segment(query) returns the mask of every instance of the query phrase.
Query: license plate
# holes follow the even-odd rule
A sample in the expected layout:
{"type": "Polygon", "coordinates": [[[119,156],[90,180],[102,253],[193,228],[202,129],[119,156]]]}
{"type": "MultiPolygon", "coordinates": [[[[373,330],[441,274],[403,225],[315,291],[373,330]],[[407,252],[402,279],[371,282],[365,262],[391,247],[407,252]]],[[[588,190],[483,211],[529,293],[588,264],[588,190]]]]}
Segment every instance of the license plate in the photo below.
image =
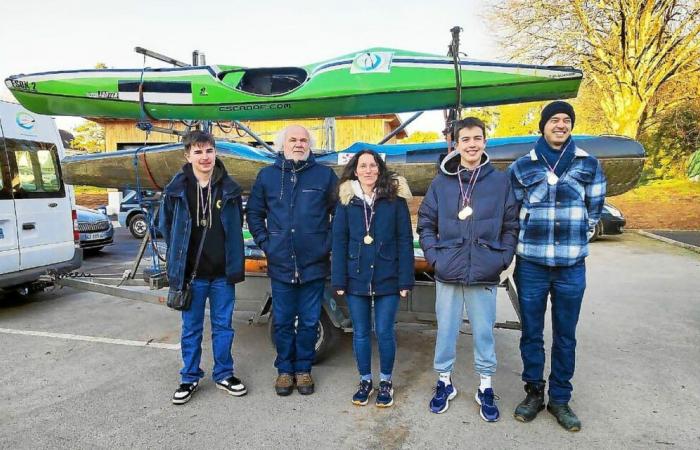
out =
{"type": "Polygon", "coordinates": [[[99,232],[97,233],[88,233],[85,235],[85,239],[88,240],[97,240],[104,239],[108,236],[106,232],[99,232]]]}

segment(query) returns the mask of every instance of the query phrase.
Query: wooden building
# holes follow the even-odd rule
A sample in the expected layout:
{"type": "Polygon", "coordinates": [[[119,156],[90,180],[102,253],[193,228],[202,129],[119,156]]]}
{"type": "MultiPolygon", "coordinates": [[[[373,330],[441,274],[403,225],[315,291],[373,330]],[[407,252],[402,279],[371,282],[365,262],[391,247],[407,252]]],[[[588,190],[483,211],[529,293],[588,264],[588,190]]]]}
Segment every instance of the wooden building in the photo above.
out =
{"type": "MultiPolygon", "coordinates": [[[[316,139],[316,149],[341,150],[357,142],[377,143],[386,135],[401,126],[401,119],[395,114],[384,114],[367,116],[347,117],[332,119],[310,119],[267,121],[244,121],[243,124],[257,134],[268,143],[272,144],[277,132],[290,124],[299,124],[309,129],[316,139]]],[[[117,119],[90,118],[105,127],[105,147],[107,151],[119,150],[141,146],[146,142],[146,133],[136,128],[136,121],[117,119]]],[[[243,137],[239,136],[235,130],[226,133],[214,124],[213,134],[218,137],[233,139],[240,142],[254,144],[255,142],[251,137],[243,133],[243,137]]],[[[178,136],[154,132],[149,135],[147,144],[158,144],[178,141],[178,136]]],[[[153,125],[167,128],[171,126],[178,130],[182,130],[186,127],[181,122],[158,122],[153,125]]],[[[401,139],[407,136],[406,131],[402,131],[387,143],[395,143],[397,139],[401,139]]]]}

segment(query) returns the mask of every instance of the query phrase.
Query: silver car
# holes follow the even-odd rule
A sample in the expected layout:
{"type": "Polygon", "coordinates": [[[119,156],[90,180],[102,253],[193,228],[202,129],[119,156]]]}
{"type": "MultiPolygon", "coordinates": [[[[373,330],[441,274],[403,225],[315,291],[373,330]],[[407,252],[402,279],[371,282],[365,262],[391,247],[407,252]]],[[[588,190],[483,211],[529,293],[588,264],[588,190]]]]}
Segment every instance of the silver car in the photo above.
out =
{"type": "Polygon", "coordinates": [[[78,218],[78,229],[80,236],[80,247],[93,252],[98,252],[104,247],[113,244],[114,227],[109,217],[103,212],[76,205],[76,210],[78,218]]]}

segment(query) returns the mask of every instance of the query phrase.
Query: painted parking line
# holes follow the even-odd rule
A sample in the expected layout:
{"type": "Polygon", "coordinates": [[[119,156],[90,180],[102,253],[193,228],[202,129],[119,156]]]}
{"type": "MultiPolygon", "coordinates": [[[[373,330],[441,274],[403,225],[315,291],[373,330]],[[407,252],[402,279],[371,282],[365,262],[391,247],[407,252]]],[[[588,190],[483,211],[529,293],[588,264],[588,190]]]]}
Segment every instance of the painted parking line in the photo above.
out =
{"type": "Polygon", "coordinates": [[[25,330],[19,330],[0,328],[0,333],[22,335],[42,337],[81,341],[102,343],[120,345],[142,347],[149,347],[170,350],[180,350],[180,343],[174,344],[161,343],[148,341],[141,341],[117,339],[101,337],[88,336],[69,334],[37,331],[25,330]]]}

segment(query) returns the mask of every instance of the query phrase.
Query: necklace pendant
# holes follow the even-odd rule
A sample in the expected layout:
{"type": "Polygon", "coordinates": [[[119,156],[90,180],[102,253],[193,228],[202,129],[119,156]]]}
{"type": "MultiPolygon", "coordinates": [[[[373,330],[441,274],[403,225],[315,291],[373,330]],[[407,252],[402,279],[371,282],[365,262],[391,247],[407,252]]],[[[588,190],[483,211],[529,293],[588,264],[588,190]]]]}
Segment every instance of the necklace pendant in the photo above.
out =
{"type": "Polygon", "coordinates": [[[200,220],[200,224],[202,227],[206,227],[208,223],[207,219],[202,219],[200,220]]]}
{"type": "Polygon", "coordinates": [[[368,245],[372,244],[374,240],[373,239],[368,233],[364,238],[363,241],[366,245],[368,245]]]}
{"type": "Polygon", "coordinates": [[[461,209],[458,213],[458,218],[461,220],[465,220],[473,213],[473,209],[469,206],[468,205],[461,209]]]}
{"type": "Polygon", "coordinates": [[[547,181],[549,185],[556,185],[558,182],[559,178],[555,173],[550,171],[547,176],[547,181]]]}

